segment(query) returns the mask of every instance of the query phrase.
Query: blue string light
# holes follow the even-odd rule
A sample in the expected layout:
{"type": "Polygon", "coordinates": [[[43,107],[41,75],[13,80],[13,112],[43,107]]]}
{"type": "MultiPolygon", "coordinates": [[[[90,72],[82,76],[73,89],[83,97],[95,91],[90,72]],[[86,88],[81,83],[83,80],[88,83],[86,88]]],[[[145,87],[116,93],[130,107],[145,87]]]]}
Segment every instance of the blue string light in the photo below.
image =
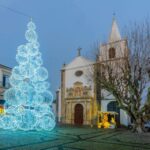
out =
{"type": "Polygon", "coordinates": [[[27,24],[27,30],[25,34],[25,37],[28,43],[19,46],[17,49],[16,61],[20,64],[12,69],[12,74],[9,79],[11,86],[11,88],[5,91],[4,98],[6,100],[5,107],[5,113],[0,116],[0,128],[6,129],[10,129],[15,130],[15,129],[26,130],[52,130],[55,126],[55,117],[52,111],[52,107],[53,97],[52,93],[48,90],[50,86],[46,80],[48,79],[48,73],[47,69],[42,66],[43,63],[41,55],[39,51],[40,44],[38,42],[38,37],[36,31],[35,32],[36,27],[32,20],[27,24]]]}

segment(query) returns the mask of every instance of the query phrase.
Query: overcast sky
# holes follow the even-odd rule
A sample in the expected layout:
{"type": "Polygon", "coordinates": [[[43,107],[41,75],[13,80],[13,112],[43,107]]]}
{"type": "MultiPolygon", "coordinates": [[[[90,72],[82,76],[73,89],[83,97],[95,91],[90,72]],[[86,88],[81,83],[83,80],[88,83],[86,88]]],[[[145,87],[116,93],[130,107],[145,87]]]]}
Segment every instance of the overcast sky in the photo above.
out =
{"type": "Polygon", "coordinates": [[[29,18],[18,13],[17,14],[17,10],[29,16],[33,16],[33,20],[36,24],[39,37],[39,41],[41,46],[40,50],[42,53],[42,57],[44,61],[44,66],[48,69],[49,73],[49,80],[51,84],[51,90],[54,92],[59,87],[60,83],[60,70],[64,62],[69,63],[77,54],[76,50],[79,46],[83,48],[82,53],[84,55],[89,55],[92,47],[94,43],[98,41],[102,42],[107,40],[111,27],[113,12],[115,12],[117,21],[121,30],[127,25],[131,22],[137,21],[141,21],[145,18],[150,15],[150,0],[0,0],[0,63],[8,66],[13,67],[17,64],[15,58],[16,52],[16,48],[21,44],[26,43],[24,35],[29,18]],[[5,8],[5,6],[9,8],[5,8]],[[12,9],[16,11],[12,11],[12,9]]]}

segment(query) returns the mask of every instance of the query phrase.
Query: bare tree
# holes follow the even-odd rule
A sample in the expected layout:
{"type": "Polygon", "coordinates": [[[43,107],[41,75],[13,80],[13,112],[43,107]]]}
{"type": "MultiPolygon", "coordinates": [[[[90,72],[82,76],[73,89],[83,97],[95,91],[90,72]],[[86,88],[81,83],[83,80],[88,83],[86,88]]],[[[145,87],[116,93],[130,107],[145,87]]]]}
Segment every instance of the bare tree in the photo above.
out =
{"type": "Polygon", "coordinates": [[[140,133],[144,131],[144,123],[150,116],[150,80],[149,76],[150,70],[150,24],[147,20],[141,24],[135,24],[126,29],[126,35],[127,39],[126,41],[128,46],[127,47],[128,52],[124,58],[120,59],[114,58],[116,59],[107,60],[107,59],[99,61],[95,64],[94,69],[93,76],[96,82],[97,91],[103,89],[107,91],[114,96],[120,108],[126,112],[130,116],[133,121],[134,126],[133,127],[133,131],[140,133]]]}

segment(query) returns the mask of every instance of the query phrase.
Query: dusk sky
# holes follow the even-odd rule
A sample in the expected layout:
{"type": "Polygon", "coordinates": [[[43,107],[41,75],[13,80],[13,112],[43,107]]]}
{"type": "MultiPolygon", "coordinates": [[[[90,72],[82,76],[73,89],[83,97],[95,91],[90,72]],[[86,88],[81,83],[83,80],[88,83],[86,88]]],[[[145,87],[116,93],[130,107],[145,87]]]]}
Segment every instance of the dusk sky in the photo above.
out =
{"type": "Polygon", "coordinates": [[[39,41],[41,46],[40,49],[44,62],[44,66],[48,69],[49,73],[49,80],[51,84],[51,89],[54,93],[60,84],[60,70],[64,62],[69,63],[77,54],[77,48],[82,46],[82,55],[86,56],[90,55],[90,51],[93,45],[98,41],[102,42],[107,40],[111,27],[113,12],[116,12],[116,17],[120,30],[123,31],[124,26],[129,24],[131,22],[141,22],[145,18],[150,15],[150,0],[0,0],[0,64],[6,65],[10,67],[17,65],[15,58],[16,54],[16,50],[18,46],[26,42],[24,35],[26,30],[26,26],[30,18],[17,13],[18,11],[28,15],[32,17],[37,27],[37,32],[39,37],[39,41]]]}

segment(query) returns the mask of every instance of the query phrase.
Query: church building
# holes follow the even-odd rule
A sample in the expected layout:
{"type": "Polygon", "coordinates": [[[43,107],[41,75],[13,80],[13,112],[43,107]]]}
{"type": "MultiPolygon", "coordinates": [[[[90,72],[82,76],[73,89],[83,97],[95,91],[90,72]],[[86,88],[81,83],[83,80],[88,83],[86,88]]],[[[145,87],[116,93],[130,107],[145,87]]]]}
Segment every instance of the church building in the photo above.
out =
{"type": "Polygon", "coordinates": [[[93,66],[94,62],[82,56],[81,57],[80,50],[82,49],[78,49],[78,55],[68,64],[63,66],[63,67],[61,71],[61,89],[59,90],[59,94],[61,94],[61,97],[59,97],[58,102],[58,121],[64,124],[86,125],[91,125],[93,121],[93,118],[95,118],[97,114],[97,107],[94,93],[94,84],[92,80],[91,82],[87,76],[87,73],[88,75],[90,69],[93,69],[93,66]]]}
{"type": "MultiPolygon", "coordinates": [[[[130,124],[130,119],[128,115],[122,109],[118,108],[117,103],[113,95],[102,89],[96,89],[95,86],[96,81],[93,79],[89,80],[89,72],[95,72],[91,69],[93,69],[96,62],[95,62],[84,57],[80,55],[80,49],[78,49],[78,55],[68,64],[63,66],[61,70],[61,86],[57,93],[57,111],[58,123],[64,124],[81,125],[97,125],[98,116],[98,112],[116,112],[118,115],[117,121],[122,125],[126,126],[130,124]],[[102,90],[98,93],[101,93],[100,99],[98,99],[97,92],[96,90],[102,90]]],[[[115,19],[113,19],[111,30],[109,37],[108,43],[102,44],[100,46],[100,55],[97,61],[100,66],[108,62],[115,63],[121,62],[128,57],[127,39],[122,39],[119,31],[117,23],[115,19]]]]}

